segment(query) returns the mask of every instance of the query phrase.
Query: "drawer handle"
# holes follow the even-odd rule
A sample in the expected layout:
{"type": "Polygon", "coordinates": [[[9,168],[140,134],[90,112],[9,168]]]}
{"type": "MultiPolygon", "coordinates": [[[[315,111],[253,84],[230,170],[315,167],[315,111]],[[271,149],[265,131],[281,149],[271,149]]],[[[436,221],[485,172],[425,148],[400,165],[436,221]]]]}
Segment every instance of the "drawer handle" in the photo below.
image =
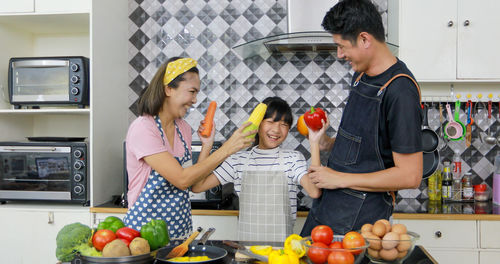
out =
{"type": "Polygon", "coordinates": [[[440,231],[436,231],[435,234],[436,237],[439,238],[443,235],[442,234],[440,231]]]}

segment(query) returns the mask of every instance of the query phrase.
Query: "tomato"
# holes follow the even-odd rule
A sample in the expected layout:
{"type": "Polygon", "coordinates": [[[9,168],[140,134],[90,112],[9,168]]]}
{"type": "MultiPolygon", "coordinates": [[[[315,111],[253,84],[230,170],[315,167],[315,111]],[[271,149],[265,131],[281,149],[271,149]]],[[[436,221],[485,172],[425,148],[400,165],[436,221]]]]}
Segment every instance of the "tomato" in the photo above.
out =
{"type": "Polygon", "coordinates": [[[326,262],[328,257],[329,252],[328,247],[326,244],[319,242],[314,242],[309,249],[307,253],[307,254],[311,261],[312,262],[316,264],[322,264],[326,262]]]}
{"type": "Polygon", "coordinates": [[[318,225],[312,229],[311,236],[312,241],[315,242],[321,242],[327,245],[328,245],[332,242],[333,238],[333,231],[329,226],[325,225],[318,225]]]}
{"type": "Polygon", "coordinates": [[[334,249],[342,249],[343,247],[342,242],[338,241],[336,241],[332,243],[329,246],[329,248],[334,249]]]}
{"type": "MultiPolygon", "coordinates": [[[[361,234],[355,231],[351,231],[351,232],[346,233],[343,239],[342,244],[345,249],[356,248],[363,247],[365,244],[365,240],[361,234]]],[[[356,255],[360,253],[362,251],[360,250],[352,251],[352,253],[356,255]]]]}
{"type": "Polygon", "coordinates": [[[297,129],[300,134],[304,136],[308,136],[308,128],[304,120],[304,115],[302,115],[298,118],[297,123],[297,129]]]}
{"type": "Polygon", "coordinates": [[[114,232],[110,230],[106,229],[103,229],[99,230],[93,235],[92,242],[93,245],[97,250],[102,251],[102,250],[106,244],[116,239],[116,236],[114,232]]]}
{"type": "Polygon", "coordinates": [[[353,264],[355,259],[353,255],[349,252],[343,251],[333,251],[328,255],[328,259],[327,257],[328,264],[353,264]]]}

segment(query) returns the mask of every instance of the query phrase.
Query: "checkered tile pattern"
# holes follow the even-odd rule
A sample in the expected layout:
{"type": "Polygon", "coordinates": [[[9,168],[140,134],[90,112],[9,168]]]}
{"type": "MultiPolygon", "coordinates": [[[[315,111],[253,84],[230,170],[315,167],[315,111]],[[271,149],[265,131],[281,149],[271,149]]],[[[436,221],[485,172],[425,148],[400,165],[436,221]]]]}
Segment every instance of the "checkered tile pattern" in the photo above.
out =
{"type": "MultiPolygon", "coordinates": [[[[276,54],[264,57],[260,56],[244,59],[238,56],[230,47],[263,37],[285,33],[287,28],[286,0],[169,0],[129,0],[129,76],[130,80],[129,105],[129,122],[136,118],[135,106],[140,93],[152,78],[159,65],[170,57],[177,56],[191,57],[198,60],[202,85],[201,91],[198,96],[198,101],[186,119],[193,128],[197,127],[211,100],[217,100],[219,107],[216,113],[217,140],[225,140],[240,125],[247,119],[252,109],[266,97],[277,95],[289,101],[296,119],[310,105],[322,107],[328,112],[332,125],[327,134],[334,135],[338,126],[348,92],[348,85],[353,73],[348,64],[337,60],[331,53],[307,53],[303,52],[276,54]]],[[[442,158],[451,158],[453,148],[461,149],[465,171],[471,167],[475,175],[474,184],[484,180],[491,186],[491,168],[494,155],[498,147],[481,145],[476,136],[472,147],[466,150],[462,142],[451,142],[442,152],[442,158]]],[[[306,158],[310,158],[308,141],[293,127],[283,147],[298,150],[305,154],[306,158]]],[[[401,198],[414,197],[420,200],[426,199],[426,185],[424,181],[420,189],[400,192],[401,198]]],[[[387,0],[373,0],[386,22],[387,0]]],[[[474,135],[485,130],[488,125],[484,121],[478,120],[474,135]]],[[[436,115],[431,116],[431,126],[437,130],[436,115]]],[[[491,126],[493,134],[497,134],[497,119],[491,126]]],[[[321,158],[326,163],[326,155],[321,158]]]]}

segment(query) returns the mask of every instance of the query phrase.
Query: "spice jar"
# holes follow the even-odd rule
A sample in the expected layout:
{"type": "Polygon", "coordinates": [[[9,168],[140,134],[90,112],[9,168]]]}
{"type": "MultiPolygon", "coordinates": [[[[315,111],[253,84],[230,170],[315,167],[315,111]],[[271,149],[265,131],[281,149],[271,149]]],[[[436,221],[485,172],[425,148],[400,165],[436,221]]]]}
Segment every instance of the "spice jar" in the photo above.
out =
{"type": "Polygon", "coordinates": [[[489,191],[486,184],[477,184],[479,185],[474,185],[474,200],[477,201],[488,201],[489,199],[489,191]]]}
{"type": "Polygon", "coordinates": [[[465,201],[469,201],[474,199],[474,193],[472,183],[472,173],[470,172],[466,172],[462,179],[462,199],[465,201]]]}

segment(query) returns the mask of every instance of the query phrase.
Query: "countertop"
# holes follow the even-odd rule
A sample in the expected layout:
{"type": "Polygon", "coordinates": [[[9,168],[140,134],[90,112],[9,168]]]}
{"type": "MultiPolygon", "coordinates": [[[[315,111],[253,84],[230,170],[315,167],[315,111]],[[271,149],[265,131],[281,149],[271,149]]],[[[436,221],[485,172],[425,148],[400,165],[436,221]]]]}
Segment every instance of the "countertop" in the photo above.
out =
{"type": "MultiPolygon", "coordinates": [[[[411,219],[434,220],[500,220],[500,206],[492,204],[491,200],[487,202],[464,202],[460,203],[434,202],[425,201],[424,203],[418,203],[413,199],[403,199],[396,204],[393,216],[394,219],[411,219]]],[[[193,209],[191,214],[196,215],[227,216],[239,216],[239,210],[223,208],[219,209],[193,209]]],[[[90,208],[90,212],[94,213],[125,214],[127,209],[111,203],[107,203],[100,206],[90,208]]],[[[308,211],[297,211],[297,217],[307,217],[308,211]]],[[[198,206],[194,208],[201,208],[204,206],[198,206]]]]}

